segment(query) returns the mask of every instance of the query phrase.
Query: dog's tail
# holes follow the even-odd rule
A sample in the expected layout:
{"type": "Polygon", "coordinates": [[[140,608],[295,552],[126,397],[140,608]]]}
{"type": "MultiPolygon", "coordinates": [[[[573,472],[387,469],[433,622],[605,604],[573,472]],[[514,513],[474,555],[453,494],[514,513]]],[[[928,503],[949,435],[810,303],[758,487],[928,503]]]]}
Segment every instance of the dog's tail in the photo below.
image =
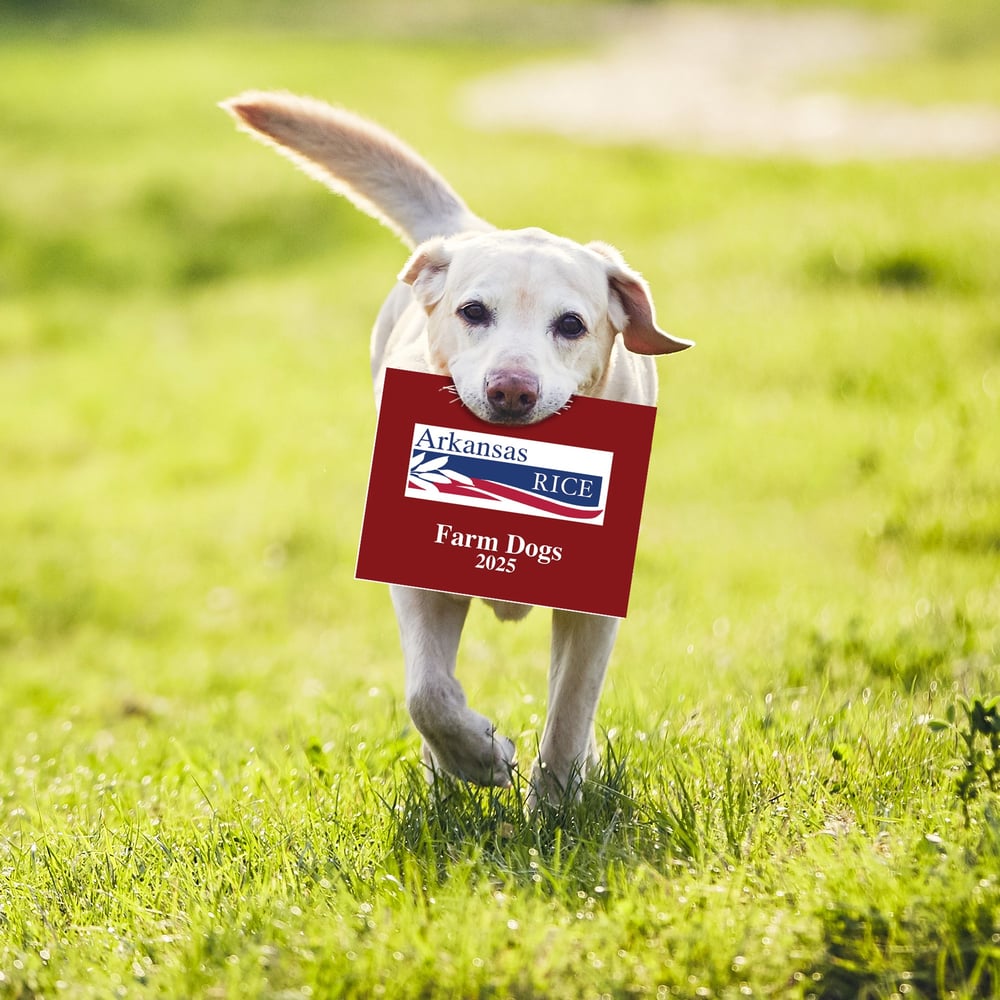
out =
{"type": "Polygon", "coordinates": [[[432,237],[493,228],[473,214],[445,180],[411,148],[383,128],[356,115],[314,99],[285,94],[250,91],[220,104],[234,117],[241,128],[275,148],[309,174],[393,230],[411,247],[432,237]]]}

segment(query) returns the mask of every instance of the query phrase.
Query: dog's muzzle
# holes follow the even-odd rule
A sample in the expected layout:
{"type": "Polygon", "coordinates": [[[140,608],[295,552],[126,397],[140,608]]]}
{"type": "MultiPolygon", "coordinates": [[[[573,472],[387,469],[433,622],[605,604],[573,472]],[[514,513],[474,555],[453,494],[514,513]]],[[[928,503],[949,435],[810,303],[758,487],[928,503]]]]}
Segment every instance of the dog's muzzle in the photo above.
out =
{"type": "Polygon", "coordinates": [[[527,420],[537,404],[539,393],[539,381],[531,372],[517,371],[503,371],[493,373],[486,379],[485,394],[490,409],[491,419],[504,422],[517,422],[527,420]]]}

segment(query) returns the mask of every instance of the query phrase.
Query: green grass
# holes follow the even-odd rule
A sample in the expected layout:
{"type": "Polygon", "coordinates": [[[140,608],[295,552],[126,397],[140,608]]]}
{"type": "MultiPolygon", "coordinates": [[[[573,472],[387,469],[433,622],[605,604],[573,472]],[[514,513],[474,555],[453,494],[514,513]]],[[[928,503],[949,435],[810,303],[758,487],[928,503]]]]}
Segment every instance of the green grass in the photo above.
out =
{"type": "MultiPolygon", "coordinates": [[[[0,54],[0,569],[0,997],[696,997],[990,997],[1000,990],[1000,805],[983,780],[963,787],[962,732],[926,723],[1000,686],[1000,256],[1000,176],[994,163],[800,164],[579,146],[550,137],[482,134],[454,121],[455,88],[478,73],[540,54],[538,45],[353,41],[218,29],[186,33],[89,33],[69,38],[22,31],[0,54]],[[374,420],[367,374],[367,328],[405,252],[389,235],[234,131],[213,102],[251,85],[313,92],[376,116],[422,148],[480,212],[503,226],[533,225],[618,244],[651,281],[664,325],[699,347],[661,365],[663,393],[633,592],[599,717],[604,762],[581,802],[525,817],[523,792],[425,786],[402,698],[402,665],[385,589],[352,580],[374,420]]],[[[464,641],[461,670],[472,703],[514,737],[527,766],[544,718],[547,614],[504,627],[476,606],[464,641]]],[[[911,72],[946,80],[932,49],[911,72]]]]}

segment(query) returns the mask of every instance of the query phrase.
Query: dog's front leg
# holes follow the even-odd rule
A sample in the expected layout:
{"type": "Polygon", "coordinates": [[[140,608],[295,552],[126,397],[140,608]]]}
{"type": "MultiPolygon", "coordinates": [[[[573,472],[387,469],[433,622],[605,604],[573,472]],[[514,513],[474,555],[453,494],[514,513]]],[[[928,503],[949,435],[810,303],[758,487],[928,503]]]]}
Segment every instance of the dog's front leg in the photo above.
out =
{"type": "Polygon", "coordinates": [[[558,803],[566,793],[576,797],[588,766],[597,761],[594,721],[608,663],[617,633],[619,619],[558,610],[553,612],[552,647],[549,683],[549,706],[538,758],[532,771],[529,805],[534,806],[542,799],[558,803]]]}
{"type": "Polygon", "coordinates": [[[483,785],[509,786],[514,763],[514,743],[496,732],[490,720],[469,708],[462,688],[455,675],[459,641],[470,603],[468,598],[392,585],[390,589],[398,621],[406,669],[406,704],[413,722],[425,741],[424,752],[430,764],[462,779],[483,785]]]}

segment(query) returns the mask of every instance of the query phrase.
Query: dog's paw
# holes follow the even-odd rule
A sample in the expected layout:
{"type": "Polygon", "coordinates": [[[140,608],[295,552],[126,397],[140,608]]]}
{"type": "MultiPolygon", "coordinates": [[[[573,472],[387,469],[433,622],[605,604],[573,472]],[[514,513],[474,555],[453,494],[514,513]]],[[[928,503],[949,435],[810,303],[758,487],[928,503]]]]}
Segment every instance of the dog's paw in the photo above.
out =
{"type": "Polygon", "coordinates": [[[554,807],[579,802],[582,798],[582,792],[585,768],[575,761],[564,767],[556,767],[538,758],[532,766],[528,792],[525,800],[527,809],[533,812],[542,804],[554,807]]]}
{"type": "Polygon", "coordinates": [[[413,722],[425,741],[425,761],[430,753],[432,770],[442,771],[460,779],[482,785],[506,787],[511,785],[515,759],[515,746],[511,740],[498,733],[490,720],[467,706],[460,689],[454,684],[443,687],[425,686],[408,697],[407,705],[413,722]]]}
{"type": "Polygon", "coordinates": [[[470,711],[462,726],[448,732],[437,731],[432,737],[426,733],[423,754],[432,779],[437,772],[444,772],[462,780],[485,786],[509,787],[512,782],[512,773],[515,766],[515,745],[510,739],[498,733],[486,718],[470,711]]]}

